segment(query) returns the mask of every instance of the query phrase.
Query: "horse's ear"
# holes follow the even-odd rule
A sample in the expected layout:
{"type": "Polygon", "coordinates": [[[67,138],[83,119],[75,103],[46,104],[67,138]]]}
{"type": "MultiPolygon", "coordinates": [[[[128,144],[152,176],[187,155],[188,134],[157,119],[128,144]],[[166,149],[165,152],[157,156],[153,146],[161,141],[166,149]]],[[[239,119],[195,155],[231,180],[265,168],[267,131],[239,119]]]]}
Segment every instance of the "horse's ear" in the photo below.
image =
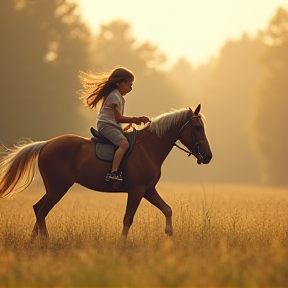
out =
{"type": "Polygon", "coordinates": [[[199,104],[195,110],[194,115],[198,115],[201,109],[201,104],[199,104]]]}

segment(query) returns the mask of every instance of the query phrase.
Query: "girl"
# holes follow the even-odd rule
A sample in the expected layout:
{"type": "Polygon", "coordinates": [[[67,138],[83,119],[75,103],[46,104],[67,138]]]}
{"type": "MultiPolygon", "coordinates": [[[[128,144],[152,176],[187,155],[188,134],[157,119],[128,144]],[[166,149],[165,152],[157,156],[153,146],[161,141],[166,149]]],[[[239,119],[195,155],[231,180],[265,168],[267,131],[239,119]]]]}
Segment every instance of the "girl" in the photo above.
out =
{"type": "Polygon", "coordinates": [[[81,91],[79,98],[83,101],[85,105],[92,109],[101,103],[101,107],[98,114],[97,121],[97,128],[100,133],[114,144],[119,147],[116,151],[113,159],[111,173],[108,173],[105,180],[109,182],[123,181],[121,172],[117,170],[125,153],[129,147],[129,144],[126,138],[123,134],[121,123],[134,123],[138,125],[149,122],[149,118],[145,116],[137,117],[132,117],[124,116],[124,109],[125,101],[124,96],[132,90],[132,86],[135,78],[132,72],[122,67],[115,69],[108,73],[95,74],[91,72],[86,73],[81,71],[79,73],[79,78],[83,88],[81,91]]]}

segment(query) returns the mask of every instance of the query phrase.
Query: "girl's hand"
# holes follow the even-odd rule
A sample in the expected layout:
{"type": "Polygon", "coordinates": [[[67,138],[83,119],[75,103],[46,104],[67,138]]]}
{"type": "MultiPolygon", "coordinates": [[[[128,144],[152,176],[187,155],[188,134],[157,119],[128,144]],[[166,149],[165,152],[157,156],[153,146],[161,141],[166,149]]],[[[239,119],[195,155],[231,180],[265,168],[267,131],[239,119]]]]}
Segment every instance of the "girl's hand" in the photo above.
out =
{"type": "Polygon", "coordinates": [[[141,117],[141,123],[142,121],[145,125],[147,122],[150,122],[150,119],[149,118],[145,116],[141,116],[140,119],[141,117]]]}
{"type": "Polygon", "coordinates": [[[134,123],[138,125],[142,125],[140,124],[143,123],[145,124],[150,121],[148,117],[144,116],[140,116],[142,117],[135,117],[135,119],[134,123]]]}

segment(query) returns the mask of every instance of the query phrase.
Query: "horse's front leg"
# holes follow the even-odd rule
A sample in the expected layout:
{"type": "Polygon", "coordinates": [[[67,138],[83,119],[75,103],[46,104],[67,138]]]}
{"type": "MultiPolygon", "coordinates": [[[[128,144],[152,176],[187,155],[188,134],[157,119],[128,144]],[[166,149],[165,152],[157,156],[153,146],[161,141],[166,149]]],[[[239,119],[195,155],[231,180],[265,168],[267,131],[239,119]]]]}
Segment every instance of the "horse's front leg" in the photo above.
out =
{"type": "Polygon", "coordinates": [[[155,187],[146,191],[144,198],[147,200],[156,207],[162,211],[162,212],[165,216],[166,221],[165,232],[168,236],[172,236],[173,235],[172,216],[172,210],[170,206],[166,204],[166,203],[161,197],[158,193],[155,187]]]}
{"type": "Polygon", "coordinates": [[[129,189],[125,215],[123,221],[123,228],[122,233],[121,235],[123,244],[125,244],[129,230],[133,222],[135,214],[143,196],[145,193],[145,188],[143,187],[134,187],[133,189],[129,189]]]}

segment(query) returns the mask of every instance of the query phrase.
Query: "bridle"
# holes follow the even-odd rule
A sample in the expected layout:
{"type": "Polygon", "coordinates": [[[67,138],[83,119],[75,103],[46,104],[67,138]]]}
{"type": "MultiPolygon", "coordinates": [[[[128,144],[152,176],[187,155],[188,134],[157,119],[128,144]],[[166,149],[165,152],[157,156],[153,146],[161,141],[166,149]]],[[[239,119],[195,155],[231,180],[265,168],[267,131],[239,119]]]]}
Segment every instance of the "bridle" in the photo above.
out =
{"type": "MultiPolygon", "coordinates": [[[[191,142],[187,145],[189,146],[194,142],[197,148],[197,153],[194,153],[190,150],[184,148],[178,145],[176,142],[172,141],[171,141],[173,145],[174,146],[188,154],[186,155],[189,156],[194,155],[197,159],[198,164],[200,164],[201,163],[203,158],[199,150],[200,141],[195,136],[193,132],[193,127],[192,120],[195,119],[203,119],[200,117],[202,116],[198,114],[196,115],[192,115],[183,125],[180,129],[178,133],[178,136],[176,141],[178,140],[182,132],[186,126],[190,123],[191,123],[191,127],[190,131],[191,135],[191,142]]],[[[140,139],[136,140],[136,143],[140,143],[142,140],[146,135],[145,135],[140,139]]]]}
{"type": "Polygon", "coordinates": [[[192,155],[194,155],[198,158],[199,157],[203,158],[202,157],[199,151],[199,140],[195,136],[193,132],[193,127],[192,120],[198,118],[202,119],[200,115],[192,115],[184,124],[180,129],[178,133],[178,138],[176,139],[179,139],[180,135],[186,126],[190,123],[191,123],[191,127],[190,131],[191,135],[191,142],[187,145],[189,146],[194,142],[197,148],[198,155],[196,155],[190,150],[188,150],[180,146],[175,142],[173,145],[177,147],[179,149],[185,152],[186,152],[188,157],[192,155]]]}

